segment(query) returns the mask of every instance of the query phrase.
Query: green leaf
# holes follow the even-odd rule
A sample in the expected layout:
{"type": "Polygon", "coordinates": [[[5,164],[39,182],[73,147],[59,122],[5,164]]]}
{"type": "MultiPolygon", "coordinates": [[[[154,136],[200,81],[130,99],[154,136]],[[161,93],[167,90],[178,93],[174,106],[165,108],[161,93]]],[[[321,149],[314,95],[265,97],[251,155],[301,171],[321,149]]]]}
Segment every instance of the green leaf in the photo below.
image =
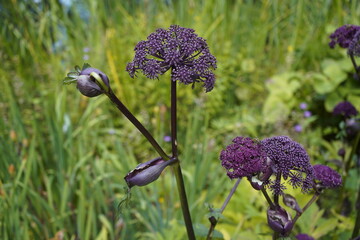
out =
{"type": "Polygon", "coordinates": [[[73,68],[75,68],[75,72],[76,70],[79,74],[81,71],[81,70],[79,66],[77,65],[73,68]]]}
{"type": "Polygon", "coordinates": [[[82,69],[83,70],[87,68],[90,68],[92,66],[90,64],[86,63],[84,63],[82,69]]]}
{"type": "Polygon", "coordinates": [[[73,83],[77,81],[77,79],[75,78],[69,77],[65,77],[63,80],[63,84],[67,85],[73,83]]]}
{"type": "Polygon", "coordinates": [[[69,72],[67,75],[67,76],[72,78],[76,78],[79,74],[78,72],[69,72]]]}

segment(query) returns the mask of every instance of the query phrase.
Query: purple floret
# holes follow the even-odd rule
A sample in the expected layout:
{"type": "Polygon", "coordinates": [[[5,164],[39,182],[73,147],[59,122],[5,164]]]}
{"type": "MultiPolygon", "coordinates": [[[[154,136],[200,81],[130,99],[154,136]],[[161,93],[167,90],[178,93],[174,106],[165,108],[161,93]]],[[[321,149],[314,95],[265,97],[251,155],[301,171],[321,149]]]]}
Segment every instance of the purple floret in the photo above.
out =
{"type": "Polygon", "coordinates": [[[229,145],[221,152],[220,157],[221,162],[223,167],[227,170],[227,174],[231,179],[235,178],[250,177],[255,175],[262,171],[265,165],[266,158],[264,152],[262,151],[262,147],[260,143],[250,138],[246,137],[237,137],[232,141],[233,143],[229,145]]]}
{"type": "Polygon", "coordinates": [[[345,101],[338,103],[335,107],[332,114],[337,115],[342,115],[346,118],[348,118],[352,116],[356,116],[358,113],[358,112],[354,106],[349,102],[347,101],[345,101]]]}
{"type": "MultiPolygon", "coordinates": [[[[294,188],[301,187],[303,192],[308,192],[312,187],[311,183],[312,183],[314,176],[314,171],[310,163],[310,159],[305,149],[298,143],[286,136],[276,136],[274,137],[266,138],[261,142],[268,158],[270,158],[272,162],[272,169],[275,175],[281,174],[281,175],[286,181],[289,177],[289,182],[294,188]]],[[[281,193],[285,188],[285,186],[281,184],[281,179],[277,179],[273,181],[269,181],[268,185],[274,194],[281,193]]]]}
{"type": "Polygon", "coordinates": [[[210,52],[207,44],[205,40],[194,33],[194,29],[184,28],[173,24],[169,29],[157,29],[156,32],[150,34],[146,40],[138,43],[135,48],[135,56],[132,62],[128,63],[126,69],[131,77],[133,78],[139,70],[147,77],[151,79],[155,79],[170,69],[172,81],[178,81],[186,85],[198,82],[202,82],[207,93],[213,89],[215,81],[215,76],[211,71],[217,67],[216,63],[216,59],[210,52]]]}
{"type": "Polygon", "coordinates": [[[341,186],[342,182],[342,180],[341,175],[331,168],[327,166],[323,165],[314,165],[313,167],[315,172],[315,176],[316,182],[317,182],[322,186],[320,187],[329,188],[335,188],[341,186]]]}
{"type": "Polygon", "coordinates": [[[330,40],[329,45],[332,48],[334,48],[336,44],[343,48],[348,48],[350,45],[355,36],[359,30],[360,28],[360,26],[352,25],[344,25],[335,30],[335,32],[330,35],[331,42],[330,40]]]}

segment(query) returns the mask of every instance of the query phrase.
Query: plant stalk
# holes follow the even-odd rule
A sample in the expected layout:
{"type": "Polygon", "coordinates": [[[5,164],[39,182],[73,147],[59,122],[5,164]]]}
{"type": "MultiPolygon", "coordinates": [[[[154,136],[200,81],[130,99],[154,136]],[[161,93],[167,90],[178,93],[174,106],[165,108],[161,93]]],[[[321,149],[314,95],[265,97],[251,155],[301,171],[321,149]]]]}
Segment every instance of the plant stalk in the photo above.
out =
{"type": "MultiPolygon", "coordinates": [[[[230,200],[238,186],[241,180],[241,178],[238,178],[238,179],[232,188],[229,194],[225,200],[220,210],[220,213],[224,213],[223,212],[230,200]]],[[[209,219],[209,220],[211,224],[208,232],[207,237],[206,239],[208,240],[212,239],[212,235],[218,221],[219,220],[214,217],[215,216],[211,216],[209,219]]]]}
{"type": "Polygon", "coordinates": [[[360,186],[359,186],[357,199],[355,207],[356,211],[357,209],[357,214],[354,227],[352,235],[352,239],[354,239],[359,235],[360,225],[360,186]]]}
{"type": "Polygon", "coordinates": [[[170,158],[164,151],[153,137],[148,131],[138,120],[126,107],[117,97],[112,90],[111,88],[106,94],[109,98],[115,105],[131,123],[135,126],[150,143],[158,153],[164,160],[169,160],[170,158]]]}
{"type": "MultiPolygon", "coordinates": [[[[195,235],[192,223],[189,207],[187,199],[185,187],[182,172],[181,170],[180,161],[177,161],[174,165],[174,171],[181,205],[183,216],[187,231],[188,239],[191,240],[196,240],[195,235]]],[[[178,159],[177,138],[177,106],[176,85],[176,81],[171,80],[171,132],[172,152],[173,156],[171,157],[178,159]]]]}

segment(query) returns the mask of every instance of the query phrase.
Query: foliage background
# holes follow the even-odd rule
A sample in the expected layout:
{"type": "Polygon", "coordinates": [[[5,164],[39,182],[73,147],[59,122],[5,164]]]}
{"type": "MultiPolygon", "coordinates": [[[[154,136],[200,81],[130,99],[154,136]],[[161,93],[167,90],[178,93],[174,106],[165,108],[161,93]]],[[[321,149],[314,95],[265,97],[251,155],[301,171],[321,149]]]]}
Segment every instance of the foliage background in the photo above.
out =
{"type": "MultiPolygon", "coordinates": [[[[324,136],[335,131],[330,112],[334,105],[346,96],[356,105],[360,106],[359,82],[351,81],[351,63],[344,50],[328,48],[328,35],[342,24],[359,24],[360,5],[357,1],[325,0],[254,1],[238,0],[218,1],[212,0],[96,1],[84,0],[62,1],[52,0],[40,1],[13,0],[0,2],[0,85],[0,239],[185,239],[185,232],[174,180],[169,167],[156,183],[145,187],[133,189],[131,203],[120,212],[117,206],[126,193],[123,177],[139,163],[154,158],[156,154],[145,140],[117,111],[105,97],[90,99],[82,97],[73,86],[62,86],[62,79],[73,66],[87,62],[107,73],[118,96],[150,130],[168,152],[171,145],[162,139],[170,133],[169,120],[169,76],[152,81],[141,77],[132,80],[125,71],[126,63],[132,60],[134,45],[159,27],[166,28],[173,23],[192,28],[207,41],[218,62],[216,88],[206,95],[200,86],[194,88],[179,85],[179,147],[192,216],[200,238],[208,226],[206,203],[219,208],[233,184],[227,177],[218,160],[219,152],[237,135],[262,138],[274,135],[289,135],[307,148],[313,163],[322,163],[336,158],[341,142],[325,140],[324,136]],[[311,118],[304,119],[298,105],[305,101],[313,113],[311,118]],[[304,130],[299,133],[293,130],[294,124],[301,124],[304,130]]],[[[330,190],[324,199],[312,207],[299,221],[293,233],[307,233],[318,239],[348,239],[356,215],[353,209],[358,181],[358,173],[354,169],[340,194],[330,190]],[[346,211],[341,207],[344,201],[351,208],[346,211]]],[[[270,229],[266,225],[266,204],[262,196],[243,181],[217,227],[225,239],[271,239],[270,229]]],[[[302,206],[311,197],[294,192],[302,206]]]]}

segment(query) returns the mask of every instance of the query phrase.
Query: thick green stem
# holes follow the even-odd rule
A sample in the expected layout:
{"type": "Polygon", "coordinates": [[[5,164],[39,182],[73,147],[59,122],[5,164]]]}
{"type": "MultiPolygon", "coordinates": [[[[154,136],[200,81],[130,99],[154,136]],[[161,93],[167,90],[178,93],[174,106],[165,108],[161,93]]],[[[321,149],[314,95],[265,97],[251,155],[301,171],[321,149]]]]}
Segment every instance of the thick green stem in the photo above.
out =
{"type": "Polygon", "coordinates": [[[169,160],[170,158],[163,150],[157,142],[144,126],[140,123],[137,119],[116,96],[111,89],[110,89],[108,93],[105,94],[109,97],[109,98],[115,105],[124,115],[143,135],[150,143],[158,153],[164,160],[169,160]]]}
{"type": "MultiPolygon", "coordinates": [[[[187,199],[185,187],[182,173],[180,164],[179,160],[174,166],[174,171],[176,179],[182,211],[187,231],[188,239],[195,240],[195,235],[193,227],[190,213],[187,199]]],[[[177,140],[177,108],[176,85],[176,81],[171,81],[171,131],[172,151],[173,157],[178,159],[177,140]]]]}

